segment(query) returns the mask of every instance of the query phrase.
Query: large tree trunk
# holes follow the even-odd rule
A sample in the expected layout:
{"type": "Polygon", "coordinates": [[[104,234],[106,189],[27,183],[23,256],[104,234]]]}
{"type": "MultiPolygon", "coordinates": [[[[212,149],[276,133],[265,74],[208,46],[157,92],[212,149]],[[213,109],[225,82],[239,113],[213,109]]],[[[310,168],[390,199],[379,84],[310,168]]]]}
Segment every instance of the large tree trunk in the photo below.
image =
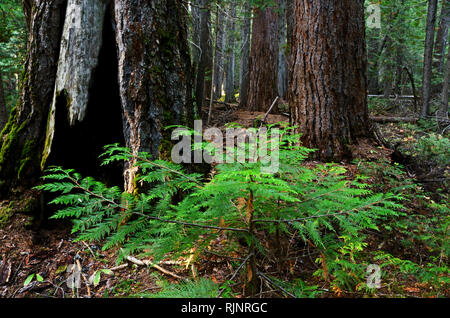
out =
{"type": "Polygon", "coordinates": [[[276,7],[267,7],[261,10],[257,8],[254,11],[254,16],[252,30],[252,35],[251,50],[249,66],[249,78],[248,97],[246,103],[246,108],[252,111],[267,111],[275,99],[278,95],[278,89],[277,85],[278,77],[278,61],[279,47],[278,24],[278,0],[276,7]]]}
{"type": "MultiPolygon", "coordinates": [[[[115,11],[115,19],[117,27],[116,37],[118,48],[118,54],[120,98],[123,111],[123,131],[126,144],[133,152],[146,151],[156,156],[161,152],[168,151],[167,143],[171,136],[163,130],[166,126],[174,124],[190,123],[193,117],[191,104],[190,61],[187,39],[186,18],[183,6],[178,0],[152,0],[142,1],[138,7],[134,0],[116,0],[115,11]]],[[[131,165],[125,168],[125,188],[128,192],[133,190],[134,171],[131,165]]]]}
{"type": "Polygon", "coordinates": [[[422,86],[422,105],[421,116],[422,118],[426,117],[429,113],[431,95],[432,65],[435,29],[437,9],[437,0],[429,0],[427,21],[426,30],[425,50],[424,57],[423,79],[422,86]]]}
{"type": "Polygon", "coordinates": [[[185,11],[178,0],[144,0],[137,6],[134,0],[99,1],[95,0],[69,0],[66,12],[65,1],[40,1],[33,7],[29,53],[21,100],[5,130],[0,166],[1,194],[7,194],[3,190],[17,184],[17,180],[26,180],[28,184],[36,182],[41,173],[40,164],[43,169],[50,164],[63,165],[112,183],[124,183],[128,192],[135,190],[133,162],[127,163],[125,167],[118,166],[104,169],[98,167],[98,157],[104,145],[117,142],[128,146],[133,152],[146,151],[156,156],[170,150],[170,138],[163,128],[168,125],[185,123],[192,120],[191,104],[190,61],[188,48],[185,11]],[[66,16],[62,41],[61,36],[63,28],[64,15],[66,16]]]}
{"type": "Polygon", "coordinates": [[[296,17],[292,44],[291,69],[289,99],[293,124],[298,126],[305,146],[317,148],[319,158],[325,160],[339,160],[351,155],[347,146],[358,143],[358,138],[370,136],[370,132],[366,93],[367,88],[364,7],[364,0],[295,0],[295,13],[296,17]]]}
{"type": "Polygon", "coordinates": [[[240,92],[239,96],[240,100],[240,108],[244,108],[248,97],[249,73],[249,67],[250,45],[251,19],[251,12],[250,7],[248,1],[245,1],[243,8],[243,13],[244,19],[241,30],[242,42],[243,42],[240,69],[240,92]]]}
{"type": "Polygon", "coordinates": [[[6,102],[5,98],[3,82],[3,78],[1,68],[0,69],[0,132],[2,131],[8,119],[8,113],[6,107],[6,102]]]}
{"type": "Polygon", "coordinates": [[[234,89],[235,67],[235,51],[234,53],[235,45],[235,27],[236,5],[235,0],[232,0],[228,11],[227,32],[226,58],[225,63],[225,103],[231,103],[234,99],[234,89]]]}
{"type": "Polygon", "coordinates": [[[49,1],[41,0],[35,2],[30,13],[30,37],[28,45],[28,55],[25,67],[25,75],[23,79],[21,95],[17,105],[13,110],[6,126],[0,139],[2,143],[0,154],[0,196],[5,197],[13,186],[21,185],[28,186],[35,183],[40,175],[40,168],[41,156],[44,144],[48,116],[54,90],[61,35],[65,12],[66,0],[49,1]]]}

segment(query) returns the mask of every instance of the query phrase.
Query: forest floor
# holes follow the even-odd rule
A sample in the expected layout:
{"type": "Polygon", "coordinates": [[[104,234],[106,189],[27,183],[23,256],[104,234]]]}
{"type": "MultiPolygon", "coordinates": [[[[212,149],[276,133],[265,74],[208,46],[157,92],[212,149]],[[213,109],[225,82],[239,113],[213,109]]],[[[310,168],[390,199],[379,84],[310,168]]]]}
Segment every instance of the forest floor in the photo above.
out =
{"type": "MultiPolygon", "coordinates": [[[[117,250],[102,251],[101,246],[83,242],[75,242],[68,222],[56,221],[45,221],[40,224],[30,214],[14,212],[26,210],[27,198],[35,196],[36,191],[29,191],[19,199],[0,202],[0,210],[3,214],[0,218],[0,297],[133,297],[160,292],[167,284],[180,282],[177,276],[188,278],[206,277],[219,285],[225,283],[236,269],[236,261],[220,255],[205,254],[193,262],[183,259],[159,264],[158,268],[138,265],[136,261],[130,260],[119,266],[116,265],[117,250]],[[73,265],[82,267],[81,287],[72,289],[66,283],[73,265]],[[25,286],[24,282],[35,273],[31,282],[25,286]],[[95,286],[87,283],[91,277],[91,283],[97,275],[95,286]]],[[[322,281],[313,275],[319,266],[315,261],[316,255],[310,252],[310,246],[299,243],[293,253],[295,260],[290,266],[290,272],[286,276],[302,277],[307,284],[318,285],[318,297],[450,297],[449,286],[421,281],[417,277],[397,272],[386,278],[388,282],[380,289],[371,294],[357,291],[344,291],[331,286],[330,282],[322,281]]],[[[384,183],[399,183],[405,180],[414,180],[416,172],[407,166],[397,168],[390,158],[395,151],[386,148],[367,145],[359,150],[361,160],[350,163],[340,163],[346,168],[349,179],[357,174],[370,174],[370,182],[383,189],[384,183]],[[385,168],[397,169],[391,174],[385,168]]],[[[392,256],[418,263],[424,263],[428,260],[439,255],[430,245],[405,231],[382,232],[369,234],[367,251],[374,252],[381,248],[392,256]],[[409,244],[398,244],[406,240],[409,244]]],[[[420,134],[411,125],[387,124],[378,125],[383,136],[391,144],[402,144],[403,152],[407,152],[408,147],[412,147],[420,134]]],[[[246,127],[254,126],[255,120],[263,118],[265,114],[239,111],[232,107],[216,103],[214,113],[218,115],[212,124],[218,127],[230,122],[237,122],[246,127]]],[[[434,200],[426,195],[411,200],[408,204],[408,209],[429,218],[431,211],[425,207],[423,200],[434,200]]],[[[268,115],[266,123],[273,124],[282,121],[288,121],[288,117],[281,115],[268,115]]],[[[268,288],[258,296],[262,297],[280,297],[279,293],[268,288]]],[[[226,243],[226,237],[220,236],[214,242],[215,250],[222,250],[221,245],[226,243]]],[[[422,184],[415,180],[417,188],[428,187],[428,191],[433,192],[437,184],[430,183],[422,184]]],[[[223,296],[242,297],[239,286],[232,286],[232,293],[223,296]]],[[[266,269],[269,273],[274,265],[269,261],[266,269]]],[[[316,165],[318,162],[310,161],[306,165],[316,165]]],[[[424,225],[421,231],[428,231],[424,225]]],[[[377,109],[377,115],[383,114],[377,109]]]]}

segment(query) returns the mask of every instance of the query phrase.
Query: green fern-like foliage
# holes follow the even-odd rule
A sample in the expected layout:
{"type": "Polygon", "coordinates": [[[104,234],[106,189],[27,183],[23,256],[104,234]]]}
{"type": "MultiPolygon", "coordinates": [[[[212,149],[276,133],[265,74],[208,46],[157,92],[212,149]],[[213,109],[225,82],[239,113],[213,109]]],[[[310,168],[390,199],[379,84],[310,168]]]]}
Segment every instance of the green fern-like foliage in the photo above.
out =
{"type": "Polygon", "coordinates": [[[193,281],[183,282],[179,284],[168,283],[167,281],[160,281],[159,284],[161,288],[161,291],[154,293],[147,293],[134,295],[138,297],[151,298],[215,298],[220,294],[219,285],[208,279],[201,278],[197,281],[193,281]]]}
{"type": "Polygon", "coordinates": [[[74,220],[73,232],[78,234],[78,240],[103,241],[105,250],[114,246],[121,246],[120,262],[127,255],[143,251],[158,260],[169,254],[177,256],[190,251],[195,246],[200,251],[222,232],[238,233],[245,236],[250,245],[255,246],[258,253],[266,253],[254,231],[279,232],[291,235],[296,232],[304,240],[323,250],[340,248],[338,243],[341,236],[361,238],[364,229],[377,229],[380,221],[400,215],[402,206],[398,203],[402,196],[389,193],[373,193],[362,175],[353,180],[348,180],[342,167],[332,164],[309,166],[302,164],[312,150],[299,145],[299,135],[293,134],[291,127],[285,127],[281,132],[281,138],[278,142],[280,167],[278,172],[273,174],[263,173],[264,162],[221,164],[215,167],[217,171],[210,180],[204,181],[202,175],[186,173],[184,166],[161,160],[152,160],[148,153],[133,154],[129,149],[113,145],[107,146],[104,156],[104,165],[116,161],[135,161],[141,172],[137,181],[147,185],[148,191],[140,194],[123,193],[118,187],[109,188],[90,177],[83,178],[74,171],[55,167],[50,169],[45,177],[47,183],[36,188],[60,194],[52,203],[62,207],[52,218],[70,218],[74,220]]]}

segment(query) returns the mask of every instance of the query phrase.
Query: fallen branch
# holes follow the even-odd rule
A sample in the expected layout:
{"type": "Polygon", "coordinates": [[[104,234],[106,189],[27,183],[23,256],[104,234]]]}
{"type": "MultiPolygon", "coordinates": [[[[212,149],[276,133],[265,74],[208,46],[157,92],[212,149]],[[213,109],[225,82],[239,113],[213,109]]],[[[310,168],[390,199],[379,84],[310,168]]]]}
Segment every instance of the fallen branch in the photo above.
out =
{"type": "Polygon", "coordinates": [[[371,120],[374,122],[379,123],[397,123],[401,122],[414,123],[418,123],[416,122],[420,119],[419,118],[409,117],[393,117],[375,116],[371,116],[370,119],[371,120]]]}
{"type": "Polygon", "coordinates": [[[129,261],[137,265],[142,266],[149,266],[153,267],[163,273],[167,275],[175,278],[180,280],[184,280],[186,279],[182,277],[165,269],[158,265],[148,260],[139,260],[136,258],[132,256],[128,256],[127,259],[129,261]]]}
{"type": "Polygon", "coordinates": [[[266,113],[261,123],[261,128],[264,123],[265,123],[268,116],[279,99],[279,96],[277,96],[266,113]]]}

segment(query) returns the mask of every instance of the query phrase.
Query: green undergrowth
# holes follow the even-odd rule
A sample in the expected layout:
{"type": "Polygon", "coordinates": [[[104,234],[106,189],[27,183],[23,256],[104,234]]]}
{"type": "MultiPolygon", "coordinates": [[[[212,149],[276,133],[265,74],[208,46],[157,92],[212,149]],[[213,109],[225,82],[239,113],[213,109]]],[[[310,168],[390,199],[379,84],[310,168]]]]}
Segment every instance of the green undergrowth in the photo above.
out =
{"type": "MultiPolygon", "coordinates": [[[[349,179],[345,166],[333,164],[306,165],[305,160],[312,151],[299,144],[300,135],[294,134],[292,127],[283,127],[279,139],[268,139],[279,147],[279,170],[274,173],[264,173],[265,161],[218,164],[211,178],[206,180],[203,174],[185,172],[184,166],[163,160],[152,160],[147,153],[133,154],[129,149],[113,145],[107,146],[103,156],[105,165],[112,162],[134,160],[142,172],[137,181],[148,185],[148,192],[133,195],[123,192],[117,187],[110,188],[90,177],[84,178],[73,170],[54,167],[48,170],[44,179],[48,182],[37,189],[59,194],[52,202],[59,209],[52,219],[69,218],[73,219],[73,232],[78,235],[77,240],[102,241],[104,250],[120,246],[117,262],[121,262],[129,255],[152,257],[155,262],[168,258],[206,258],[205,250],[239,256],[240,261],[233,264],[234,275],[220,286],[220,292],[233,294],[237,285],[244,287],[246,294],[255,295],[260,291],[260,282],[276,291],[276,295],[284,297],[317,297],[322,294],[342,295],[348,293],[362,293],[374,296],[378,291],[367,282],[369,264],[382,265],[384,260],[373,255],[373,232],[379,233],[378,237],[385,235],[389,226],[393,234],[409,218],[408,207],[411,196],[409,190],[414,185],[393,182],[391,188],[387,189],[360,174],[349,179]],[[303,260],[312,259],[318,268],[308,275],[297,273],[288,260],[299,256],[294,248],[286,248],[293,243],[297,246],[307,246],[311,254],[303,260]],[[215,241],[224,233],[230,249],[216,251],[215,241]],[[267,244],[273,239],[277,244],[267,244]]],[[[218,287],[207,280],[196,284],[161,285],[161,291],[156,297],[191,295],[213,297],[218,287]]],[[[402,168],[395,167],[384,177],[396,179],[402,168]]],[[[442,240],[437,239],[436,250],[442,251],[442,240]]],[[[368,166],[367,172],[374,173],[373,167],[368,166]]],[[[447,260],[444,254],[441,264],[447,260]]]]}

